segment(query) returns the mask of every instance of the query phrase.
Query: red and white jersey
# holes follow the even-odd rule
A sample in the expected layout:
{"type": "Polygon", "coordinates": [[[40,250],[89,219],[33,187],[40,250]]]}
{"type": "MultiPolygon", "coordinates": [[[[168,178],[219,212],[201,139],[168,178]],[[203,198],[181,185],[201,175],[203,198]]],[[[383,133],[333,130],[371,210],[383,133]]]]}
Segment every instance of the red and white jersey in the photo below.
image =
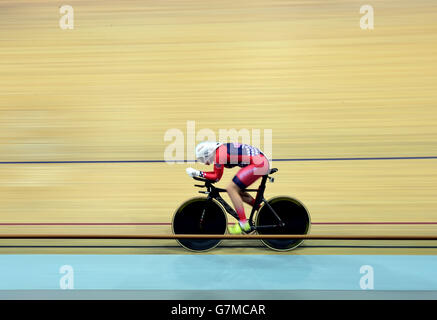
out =
{"type": "Polygon", "coordinates": [[[223,174],[224,168],[230,168],[238,166],[241,167],[245,167],[252,164],[258,164],[263,163],[264,159],[264,154],[257,148],[250,145],[237,143],[226,143],[217,148],[214,160],[214,171],[208,172],[202,172],[202,176],[206,179],[216,181],[220,180],[223,174]]]}

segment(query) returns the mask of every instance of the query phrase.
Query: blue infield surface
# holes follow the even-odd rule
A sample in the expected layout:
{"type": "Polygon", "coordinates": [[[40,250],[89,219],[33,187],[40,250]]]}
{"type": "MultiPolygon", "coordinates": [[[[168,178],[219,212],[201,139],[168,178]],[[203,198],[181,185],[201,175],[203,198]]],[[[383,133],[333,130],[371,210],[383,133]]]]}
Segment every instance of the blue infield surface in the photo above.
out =
{"type": "Polygon", "coordinates": [[[221,255],[194,255],[0,255],[0,290],[40,290],[63,289],[97,290],[276,290],[437,290],[437,256],[427,255],[242,255],[221,255]]]}

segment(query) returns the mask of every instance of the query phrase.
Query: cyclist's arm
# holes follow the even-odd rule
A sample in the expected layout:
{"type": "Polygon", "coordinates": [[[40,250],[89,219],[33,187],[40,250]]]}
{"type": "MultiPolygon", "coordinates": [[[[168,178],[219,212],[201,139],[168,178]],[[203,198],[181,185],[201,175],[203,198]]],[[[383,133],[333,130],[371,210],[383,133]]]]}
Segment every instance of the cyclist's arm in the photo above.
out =
{"type": "Polygon", "coordinates": [[[224,165],[216,163],[214,165],[214,171],[206,172],[201,171],[201,176],[209,180],[215,181],[219,181],[221,178],[223,174],[224,169],[224,165]]]}

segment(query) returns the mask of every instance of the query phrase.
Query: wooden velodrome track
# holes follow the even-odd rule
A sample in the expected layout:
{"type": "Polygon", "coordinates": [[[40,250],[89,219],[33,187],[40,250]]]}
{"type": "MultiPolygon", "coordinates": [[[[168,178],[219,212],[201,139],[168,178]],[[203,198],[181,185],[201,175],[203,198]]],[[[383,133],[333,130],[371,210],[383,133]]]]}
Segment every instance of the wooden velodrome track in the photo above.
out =
{"type": "MultiPolygon", "coordinates": [[[[164,160],[164,149],[171,143],[163,138],[169,129],[187,130],[187,121],[195,121],[196,131],[209,128],[218,134],[219,129],[249,129],[272,130],[272,157],[287,160],[272,162],[279,169],[275,184],[268,184],[266,196],[291,195],[303,201],[312,215],[312,233],[434,235],[437,231],[437,160],[411,157],[437,157],[437,4],[433,1],[386,0],[366,2],[350,0],[276,1],[269,0],[97,1],[67,1],[74,9],[74,30],[62,30],[59,26],[59,1],[30,1],[2,0],[0,4],[0,196],[0,233],[38,233],[115,234],[171,233],[170,222],[177,205],[198,194],[184,169],[190,164],[144,163],[121,162],[128,160],[164,160]],[[360,25],[360,5],[374,5],[375,30],[361,30],[360,25]],[[100,163],[20,163],[18,162],[109,161],[100,163]],[[339,158],[373,158],[368,160],[327,160],[339,158]],[[290,161],[294,159],[313,159],[309,161],[290,161]]],[[[172,240],[0,240],[0,253],[187,253],[172,240]],[[98,246],[125,246],[118,249],[98,246]]],[[[437,254],[437,243],[429,241],[320,241],[308,241],[290,254],[437,254]]],[[[276,253],[260,247],[260,242],[228,241],[210,254],[276,253]]],[[[237,170],[227,170],[219,186],[228,183],[237,170]]]]}

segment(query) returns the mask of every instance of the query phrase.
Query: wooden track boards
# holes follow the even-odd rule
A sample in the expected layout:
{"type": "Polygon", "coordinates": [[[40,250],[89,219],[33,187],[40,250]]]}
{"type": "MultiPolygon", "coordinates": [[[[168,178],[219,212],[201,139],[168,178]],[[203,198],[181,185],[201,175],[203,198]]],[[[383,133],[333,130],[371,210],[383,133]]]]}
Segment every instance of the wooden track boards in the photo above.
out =
{"type": "MultiPolygon", "coordinates": [[[[196,129],[209,128],[218,134],[218,129],[271,129],[273,133],[273,158],[278,159],[437,156],[437,43],[437,5],[432,1],[383,1],[375,5],[375,30],[360,30],[360,1],[165,1],[107,1],[103,2],[69,1],[75,12],[75,29],[62,31],[59,27],[59,2],[34,0],[30,1],[1,1],[0,9],[0,161],[79,161],[162,160],[168,142],[163,141],[167,130],[175,128],[185,132],[188,121],[195,121],[196,129]]],[[[176,206],[196,193],[184,171],[187,165],[169,165],[162,163],[0,164],[0,223],[47,223],[169,223],[176,206]]],[[[313,222],[422,222],[437,221],[437,159],[418,160],[384,160],[273,162],[279,169],[275,183],[268,185],[267,196],[283,194],[294,196],[303,201],[311,213],[313,222]]],[[[3,226],[1,232],[113,232],[170,232],[169,226],[3,226]]],[[[401,232],[407,234],[436,232],[434,225],[389,226],[355,225],[313,226],[313,232],[401,232]]],[[[74,250],[107,253],[121,249],[4,249],[0,252],[26,252],[74,250]]],[[[347,253],[374,249],[308,248],[298,252],[347,253]]],[[[217,249],[226,253],[267,251],[240,249],[217,249]]],[[[230,180],[235,171],[229,170],[223,178],[223,184],[230,180]]],[[[165,248],[162,252],[183,252],[176,248],[165,248]]],[[[397,253],[400,249],[376,249],[397,253]]],[[[171,242],[153,242],[153,245],[165,245],[171,242]]]]}

